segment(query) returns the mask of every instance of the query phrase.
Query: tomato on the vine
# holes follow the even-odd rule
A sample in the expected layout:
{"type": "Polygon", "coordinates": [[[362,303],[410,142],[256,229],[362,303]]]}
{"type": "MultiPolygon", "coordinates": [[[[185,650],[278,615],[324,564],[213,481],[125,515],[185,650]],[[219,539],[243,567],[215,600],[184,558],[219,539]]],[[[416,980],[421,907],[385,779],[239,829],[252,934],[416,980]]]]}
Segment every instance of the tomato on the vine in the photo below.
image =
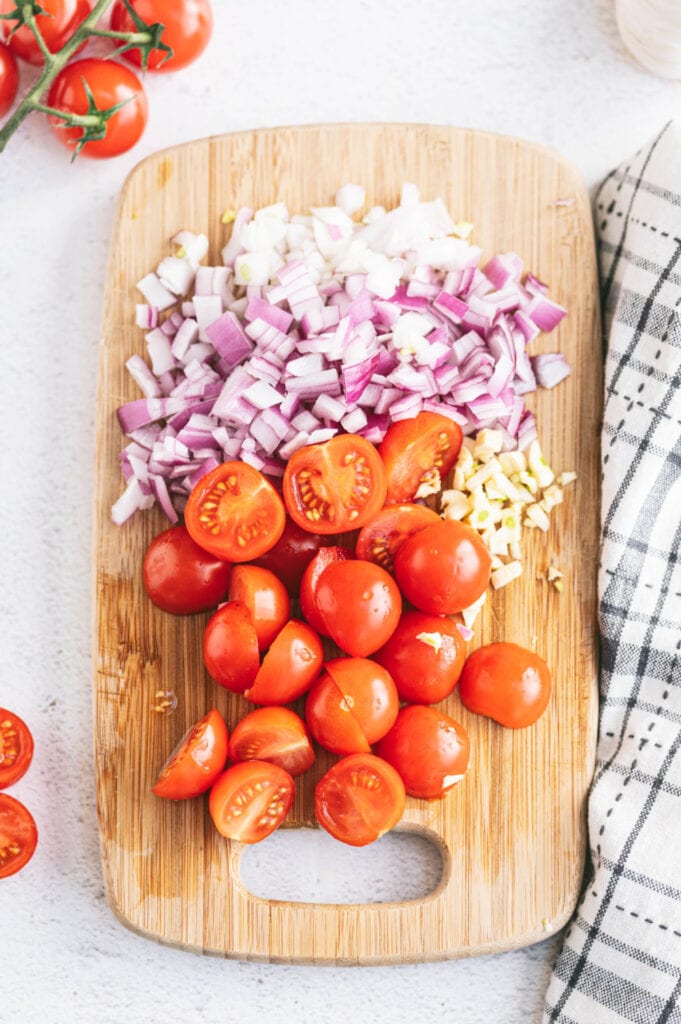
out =
{"type": "Polygon", "coordinates": [[[441,797],[463,779],[468,767],[470,746],[467,732],[461,724],[434,707],[414,704],[401,709],[391,730],[381,739],[376,748],[376,753],[393,765],[403,779],[407,793],[413,796],[426,799],[435,799],[441,797]]]}
{"type": "Polygon", "coordinates": [[[430,493],[440,488],[442,480],[455,463],[463,440],[462,428],[451,419],[438,413],[425,411],[412,418],[399,421],[391,425],[379,447],[379,452],[385,466],[387,482],[387,504],[410,502],[416,497],[423,497],[417,492],[424,485],[430,493]]]}
{"type": "Polygon", "coordinates": [[[282,582],[269,570],[258,566],[248,565],[235,565],[232,571],[229,586],[229,600],[242,602],[249,609],[258,640],[258,644],[261,651],[268,648],[288,621],[290,614],[290,599],[282,582]]]}
{"type": "Polygon", "coordinates": [[[395,722],[399,706],[399,700],[395,684],[387,671],[371,660],[364,658],[336,658],[325,663],[324,672],[311,688],[306,701],[305,716],[310,731],[319,744],[331,752],[342,754],[368,752],[371,746],[387,733],[395,722]]]}
{"type": "MultiPolygon", "coordinates": [[[[91,0],[40,0],[40,7],[43,13],[36,15],[35,22],[49,51],[55,54],[68,42],[84,19],[89,15],[93,6],[91,0]]],[[[44,57],[34,34],[28,26],[22,24],[8,41],[8,45],[17,57],[31,64],[38,66],[44,64],[44,57]]],[[[13,0],[0,0],[0,13],[8,14],[21,4],[13,0]]],[[[1,23],[5,39],[9,36],[15,22],[4,19],[1,23]]]]}
{"type": "MultiPolygon", "coordinates": [[[[172,56],[168,57],[167,52],[160,49],[150,51],[147,67],[148,71],[170,72],[186,67],[197,59],[206,47],[211,37],[213,25],[212,11],[208,0],[130,0],[132,8],[147,25],[160,24],[164,26],[160,41],[172,49],[172,56]]],[[[111,27],[115,32],[138,32],[133,19],[122,0],[116,0],[111,13],[111,27]]],[[[131,49],[123,54],[124,58],[137,67],[143,66],[139,49],[131,49]]]]}
{"type": "Polygon", "coordinates": [[[0,43],[0,118],[4,117],[10,110],[14,102],[17,93],[19,81],[19,74],[15,57],[11,51],[4,43],[0,43]]]}
{"type": "Polygon", "coordinates": [[[33,756],[34,744],[30,730],[24,721],[16,714],[0,707],[0,789],[4,789],[18,781],[25,773],[30,765],[33,756]]]}
{"type": "Polygon", "coordinates": [[[466,657],[466,644],[455,622],[448,617],[428,615],[415,610],[409,610],[403,614],[396,629],[385,645],[373,656],[391,675],[396,685],[401,700],[421,704],[437,703],[450,695],[459,680],[466,657]]]}
{"type": "Polygon", "coordinates": [[[37,844],[38,834],[35,821],[26,807],[19,801],[4,793],[0,793],[0,879],[13,875],[25,866],[33,855],[37,844]]]}
{"type": "Polygon", "coordinates": [[[317,585],[315,595],[317,609],[327,632],[341,650],[355,657],[366,657],[380,648],[390,637],[398,624],[402,608],[402,599],[396,583],[386,570],[371,562],[353,559],[335,561],[322,572],[317,585]]]}
{"type": "Polygon", "coordinates": [[[292,618],[281,630],[265,655],[252,686],[242,694],[255,704],[279,705],[291,702],[302,696],[310,687],[319,674],[323,661],[323,650],[321,641],[316,633],[307,623],[292,618]]]}
{"type": "Polygon", "coordinates": [[[211,789],[209,797],[209,812],[218,832],[226,838],[248,844],[258,842],[272,833],[285,818],[293,801],[295,784],[291,775],[278,765],[260,760],[248,760],[233,765],[220,775],[211,789]]]}
{"type": "Polygon", "coordinates": [[[201,478],[191,492],[185,510],[185,523],[190,534],[199,545],[216,556],[232,562],[252,561],[274,546],[283,533],[285,522],[284,506],[281,498],[270,482],[256,469],[244,462],[231,461],[223,463],[201,478]]]}
{"type": "Polygon", "coordinates": [[[260,665],[258,640],[256,631],[249,611],[242,602],[231,601],[221,606],[209,619],[203,634],[203,657],[206,668],[211,677],[220,685],[232,692],[244,693],[253,683],[258,673],[260,665]]]}
{"type": "Polygon", "coordinates": [[[345,757],[332,766],[317,784],[315,791],[315,811],[318,822],[336,839],[349,845],[360,847],[373,842],[396,825],[402,816],[405,804],[405,787],[397,771],[384,760],[370,753],[357,753],[345,757]]]}
{"type": "Polygon", "coordinates": [[[274,763],[285,769],[292,777],[301,774],[312,766],[315,756],[310,736],[303,720],[293,711],[285,707],[260,707],[250,712],[241,719],[233,729],[229,744],[229,758],[235,762],[257,759],[274,763]]]}
{"type": "MultiPolygon", "coordinates": [[[[81,152],[88,157],[104,159],[122,154],[134,146],[142,135],[147,122],[148,104],[141,82],[130,69],[114,61],[95,58],[86,58],[66,65],[56,77],[49,91],[47,105],[51,108],[83,116],[89,112],[89,100],[84,82],[88,87],[98,110],[105,111],[121,103],[122,107],[106,120],[104,137],[85,142],[81,152]]],[[[64,121],[51,114],[47,119],[57,139],[70,150],[77,150],[85,132],[82,126],[66,127],[64,121]]]]}
{"type": "Polygon", "coordinates": [[[323,537],[303,529],[287,516],[283,532],[280,538],[274,546],[253,562],[255,564],[270,570],[282,581],[291,596],[298,596],[303,575],[306,569],[323,544],[323,537]]]}
{"type": "Polygon", "coordinates": [[[478,533],[469,525],[453,520],[441,520],[408,538],[398,550],[395,559],[395,575],[404,596],[418,609],[429,614],[454,614],[473,604],[484,592],[489,582],[492,556],[478,533]]]}
{"type": "Polygon", "coordinates": [[[389,572],[394,572],[394,559],[396,551],[408,537],[426,527],[438,522],[440,518],[435,511],[423,505],[409,503],[387,506],[382,509],[359,531],[356,547],[356,558],[374,562],[389,572]]]}
{"type": "Polygon", "coordinates": [[[385,470],[377,449],[360,435],[340,434],[325,442],[306,446],[297,450],[288,461],[283,480],[283,495],[289,515],[301,527],[320,534],[336,534],[362,527],[383,506],[386,492],[385,470]]]}
{"type": "Polygon", "coordinates": [[[184,526],[178,525],[163,531],[153,539],[146,551],[143,562],[143,583],[150,600],[161,609],[177,615],[196,613],[214,608],[225,598],[230,576],[231,566],[226,562],[215,557],[195,543],[184,526]]]}
{"type": "Polygon", "coordinates": [[[509,728],[523,728],[534,724],[547,708],[551,691],[551,675],[545,660],[535,653],[517,644],[509,642],[496,642],[478,648],[467,659],[460,680],[459,691],[462,702],[469,710],[489,717],[509,728]]]}
{"type": "Polygon", "coordinates": [[[300,601],[301,611],[304,617],[319,634],[325,636],[329,635],[317,606],[316,593],[320,577],[327,567],[337,561],[353,559],[353,552],[348,548],[337,546],[321,547],[316,555],[312,558],[303,574],[300,587],[300,601]]]}
{"type": "Polygon", "coordinates": [[[228,734],[224,720],[216,709],[212,710],[187,731],[161,770],[152,791],[157,796],[172,799],[185,799],[197,796],[207,791],[225,767],[228,750],[228,734]]]}

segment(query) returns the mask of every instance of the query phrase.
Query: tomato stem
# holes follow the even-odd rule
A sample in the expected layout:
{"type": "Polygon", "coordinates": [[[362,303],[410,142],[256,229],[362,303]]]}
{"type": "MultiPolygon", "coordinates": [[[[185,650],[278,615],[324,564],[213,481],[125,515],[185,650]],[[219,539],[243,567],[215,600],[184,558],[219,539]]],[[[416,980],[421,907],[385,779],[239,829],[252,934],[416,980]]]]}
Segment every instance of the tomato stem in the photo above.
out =
{"type": "Polygon", "coordinates": [[[151,34],[144,32],[138,32],[130,33],[105,29],[101,29],[95,28],[90,31],[89,35],[99,37],[124,40],[130,46],[146,45],[153,41],[151,34]]]}

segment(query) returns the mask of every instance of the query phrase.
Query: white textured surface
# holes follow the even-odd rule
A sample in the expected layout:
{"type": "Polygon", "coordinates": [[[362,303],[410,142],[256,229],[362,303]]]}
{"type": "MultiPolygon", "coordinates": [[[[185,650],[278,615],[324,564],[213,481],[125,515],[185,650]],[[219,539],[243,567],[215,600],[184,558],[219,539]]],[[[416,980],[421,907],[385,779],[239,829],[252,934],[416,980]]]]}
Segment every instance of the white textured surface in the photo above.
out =
{"type": "MultiPolygon", "coordinates": [[[[306,0],[228,5],[216,0],[216,34],[202,61],[178,75],[147,80],[152,114],[146,136],[133,152],[111,163],[77,162],[73,167],[38,117],[28,124],[0,159],[0,239],[2,255],[0,504],[0,702],[27,718],[36,736],[36,757],[31,771],[12,791],[33,809],[42,834],[38,852],[23,873],[0,883],[1,1021],[89,1024],[238,1021],[243,1024],[265,1021],[455,1021],[459,1024],[538,1022],[557,939],[514,953],[477,960],[387,968],[340,969],[259,965],[205,959],[148,942],[123,929],[106,906],[99,869],[91,742],[91,495],[92,431],[102,284],[116,195],[128,170],[144,155],[172,143],[228,130],[317,121],[400,120],[458,124],[510,133],[552,145],[578,165],[590,186],[679,110],[681,85],[653,78],[628,59],[617,37],[610,0],[480,1],[474,4],[396,0],[390,5],[354,0],[332,6],[306,0]]],[[[277,885],[272,858],[263,857],[264,883],[277,885]]],[[[393,848],[386,855],[388,870],[400,870],[393,848]]],[[[322,869],[336,868],[330,851],[322,869]]]]}

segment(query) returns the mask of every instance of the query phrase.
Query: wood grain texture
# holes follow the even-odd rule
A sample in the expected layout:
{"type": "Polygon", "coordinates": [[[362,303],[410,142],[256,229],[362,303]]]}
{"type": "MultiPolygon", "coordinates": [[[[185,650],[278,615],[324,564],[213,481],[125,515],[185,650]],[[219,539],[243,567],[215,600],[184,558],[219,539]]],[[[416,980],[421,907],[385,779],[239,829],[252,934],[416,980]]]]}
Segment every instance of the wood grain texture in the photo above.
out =
{"type": "MultiPolygon", "coordinates": [[[[595,254],[589,200],[578,173],[556,153],[514,139],[455,128],[401,125],[340,125],[245,132],[193,142],[149,157],[132,172],[122,191],[114,230],[104,309],[97,418],[95,556],[95,619],[94,737],[103,870],[111,908],[128,926],[147,936],[196,950],[245,959],[357,964],[434,960],[502,950],[538,941],[565,924],[578,897],[585,846],[585,799],[592,771],[597,719],[596,573],[599,499],[598,470],[601,376],[595,254]],[[455,693],[444,706],[470,730],[472,757],[469,775],[445,800],[430,803],[409,798],[402,827],[422,831],[442,847],[443,881],[428,898],[400,903],[337,906],[265,900],[247,892],[239,880],[240,847],[218,836],[202,799],[179,804],[155,799],[150,792],[158,770],[185,729],[215,705],[233,726],[247,704],[208,680],[201,659],[202,616],[181,620],[154,610],[143,593],[140,568],[145,546],[166,523],[157,511],[139,515],[120,529],[110,524],[110,507],[121,490],[117,456],[123,442],[115,416],[116,406],[139,395],[123,366],[128,356],[143,350],[142,333],[134,326],[135,282],[172,250],[168,239],[183,226],[211,237],[210,261],[216,261],[229,232],[219,221],[224,209],[284,200],[294,213],[331,202],[337,187],[349,180],[366,185],[369,203],[396,204],[403,181],[417,182],[424,198],[442,197],[455,218],[474,221],[474,240],[487,252],[517,250],[570,312],[556,332],[534,344],[535,351],[564,351],[573,367],[573,375],[556,389],[532,396],[546,455],[555,469],[576,469],[580,477],[553,516],[550,533],[527,535],[524,576],[491,598],[477,625],[475,644],[507,638],[536,649],[551,665],[555,686],[549,710],[534,728],[512,732],[466,712],[455,693]],[[168,717],[153,711],[156,691],[175,691],[179,707],[168,717]],[[542,579],[550,562],[566,573],[562,595],[542,579]]],[[[321,754],[317,767],[299,782],[290,826],[313,826],[313,784],[332,759],[321,754]]]]}

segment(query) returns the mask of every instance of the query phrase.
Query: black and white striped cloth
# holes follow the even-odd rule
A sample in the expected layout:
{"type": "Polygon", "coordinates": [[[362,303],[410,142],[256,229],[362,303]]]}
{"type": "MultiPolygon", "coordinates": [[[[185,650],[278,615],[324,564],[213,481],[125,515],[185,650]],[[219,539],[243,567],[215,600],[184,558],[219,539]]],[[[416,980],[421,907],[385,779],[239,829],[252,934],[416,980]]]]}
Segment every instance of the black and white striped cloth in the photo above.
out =
{"type": "Polygon", "coordinates": [[[546,998],[543,1024],[681,1024],[681,122],[670,122],[652,142],[607,177],[597,194],[595,212],[599,246],[605,345],[605,401],[602,440],[602,528],[599,573],[599,610],[602,648],[600,729],[594,782],[589,800],[590,875],[553,971],[546,998]]]}

